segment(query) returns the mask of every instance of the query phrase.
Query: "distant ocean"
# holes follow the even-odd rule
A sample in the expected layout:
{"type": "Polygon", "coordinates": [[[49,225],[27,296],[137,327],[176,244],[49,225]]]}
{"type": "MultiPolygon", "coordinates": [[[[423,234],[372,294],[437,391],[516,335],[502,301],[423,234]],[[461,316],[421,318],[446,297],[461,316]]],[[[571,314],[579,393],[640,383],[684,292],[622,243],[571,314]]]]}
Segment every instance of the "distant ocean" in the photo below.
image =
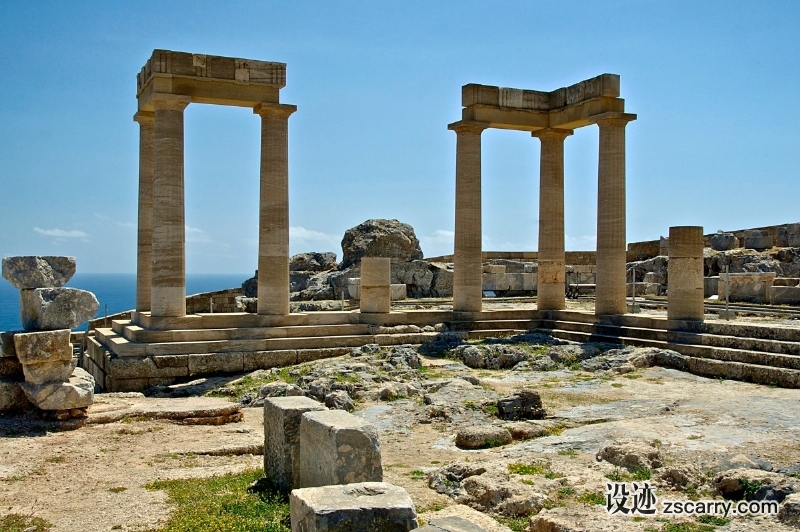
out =
{"type": "MultiPolygon", "coordinates": [[[[135,305],[135,292],[136,278],[135,274],[86,274],[76,273],[66,286],[90,291],[94,293],[100,304],[96,317],[102,317],[107,309],[108,315],[133,309],[135,305]]],[[[253,274],[187,274],[187,295],[238,287],[253,274]]],[[[17,330],[22,329],[19,310],[19,292],[7,280],[0,278],[0,331],[17,330]]],[[[85,324],[75,330],[86,330],[85,324]]]]}

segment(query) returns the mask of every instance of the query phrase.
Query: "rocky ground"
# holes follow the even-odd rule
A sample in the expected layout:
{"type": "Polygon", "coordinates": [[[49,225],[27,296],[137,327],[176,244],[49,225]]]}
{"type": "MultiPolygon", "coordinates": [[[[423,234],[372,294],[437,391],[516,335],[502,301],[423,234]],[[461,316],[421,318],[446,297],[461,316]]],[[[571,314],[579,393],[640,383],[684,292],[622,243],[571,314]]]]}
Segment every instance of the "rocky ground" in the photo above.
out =
{"type": "Polygon", "coordinates": [[[53,530],[141,530],[157,526],[170,512],[163,492],[145,489],[145,484],[160,479],[203,477],[260,466],[263,429],[260,406],[267,396],[304,394],[367,419],[378,427],[381,437],[385,480],[408,489],[423,520],[449,513],[472,518],[487,530],[576,531],[633,530],[796,530],[772,516],[742,516],[729,520],[671,516],[657,515],[608,515],[606,489],[612,481],[650,485],[659,500],[792,500],[800,490],[800,392],[793,390],[702,378],[653,365],[672,352],[559,341],[540,333],[520,337],[463,344],[446,338],[435,344],[386,348],[366,346],[345,357],[234,377],[220,377],[151,390],[149,396],[101,394],[90,418],[105,415],[107,420],[72,431],[54,433],[13,418],[0,418],[0,513],[33,514],[55,524],[53,530]],[[107,412],[127,408],[145,408],[150,401],[166,406],[171,401],[189,401],[181,408],[238,400],[244,407],[244,420],[219,426],[189,426],[129,416],[113,423],[107,412]],[[686,523],[684,528],[668,528],[676,523],[686,523]]]}

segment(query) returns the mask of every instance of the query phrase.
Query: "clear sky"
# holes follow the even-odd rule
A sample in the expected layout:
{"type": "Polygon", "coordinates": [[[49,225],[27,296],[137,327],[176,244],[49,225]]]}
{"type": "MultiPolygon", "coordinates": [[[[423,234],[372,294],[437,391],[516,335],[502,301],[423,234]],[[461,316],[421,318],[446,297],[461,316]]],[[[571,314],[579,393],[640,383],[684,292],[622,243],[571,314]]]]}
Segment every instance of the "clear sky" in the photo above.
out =
{"type": "MultiPolygon", "coordinates": [[[[135,272],[139,126],[131,119],[136,109],[135,76],[155,48],[288,63],[282,101],[299,106],[289,125],[291,252],[335,251],[340,258],[343,231],[370,218],[395,218],[414,226],[426,256],[453,252],[455,136],[446,126],[460,118],[460,87],[468,82],[550,91],[602,73],[619,73],[627,110],[640,118],[627,127],[628,241],[656,239],[672,225],[701,225],[709,232],[799,221],[800,169],[800,1],[747,1],[398,1],[108,2],[3,0],[0,13],[0,254],[74,254],[81,272],[135,272]]],[[[248,109],[190,104],[185,113],[187,268],[188,273],[252,273],[257,261],[259,118],[248,109]]],[[[483,134],[483,237],[485,250],[534,250],[537,246],[539,141],[522,132],[489,130],[483,134]]],[[[596,225],[597,127],[586,127],[565,141],[566,229],[568,250],[594,249],[596,225]]]]}

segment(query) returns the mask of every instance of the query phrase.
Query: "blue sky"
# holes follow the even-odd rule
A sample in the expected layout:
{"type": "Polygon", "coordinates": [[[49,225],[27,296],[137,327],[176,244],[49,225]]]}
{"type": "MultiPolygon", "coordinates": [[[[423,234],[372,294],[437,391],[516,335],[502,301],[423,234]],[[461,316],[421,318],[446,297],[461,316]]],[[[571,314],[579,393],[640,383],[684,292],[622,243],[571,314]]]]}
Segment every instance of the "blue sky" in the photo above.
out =
{"type": "MultiPolygon", "coordinates": [[[[800,184],[800,1],[644,1],[228,2],[36,2],[5,0],[0,5],[0,176],[0,254],[75,254],[81,272],[135,272],[138,153],[138,125],[131,120],[136,109],[135,76],[155,48],[284,62],[289,66],[281,100],[299,107],[290,120],[290,202],[291,252],[340,250],[343,231],[370,218],[396,218],[414,226],[427,256],[453,252],[455,134],[445,127],[460,118],[460,86],[470,82],[549,91],[606,72],[620,74],[627,109],[640,117],[628,127],[628,241],[655,239],[673,225],[702,225],[707,232],[800,221],[796,207],[800,184]]],[[[256,269],[259,120],[249,109],[193,105],[186,110],[187,270],[191,273],[240,273],[256,269]]],[[[539,141],[522,132],[488,131],[483,134],[483,237],[485,250],[533,250],[537,246],[539,141]]],[[[593,249],[596,220],[597,129],[588,126],[565,141],[567,249],[593,249]]]]}

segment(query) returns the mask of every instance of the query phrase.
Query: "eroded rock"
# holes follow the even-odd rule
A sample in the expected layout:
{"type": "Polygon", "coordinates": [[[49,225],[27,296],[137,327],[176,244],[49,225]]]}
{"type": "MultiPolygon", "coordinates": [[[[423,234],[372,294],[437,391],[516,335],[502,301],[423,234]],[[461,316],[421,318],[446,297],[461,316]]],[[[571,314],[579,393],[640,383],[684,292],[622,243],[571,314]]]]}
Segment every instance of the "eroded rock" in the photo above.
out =
{"type": "Polygon", "coordinates": [[[63,288],[40,288],[20,291],[20,308],[23,328],[27,330],[39,330],[72,329],[94,317],[99,307],[99,303],[94,294],[83,289],[63,288]]]}
{"type": "Polygon", "coordinates": [[[15,256],[13,257],[4,257],[2,261],[2,276],[18,289],[53,288],[60,287],[70,280],[76,270],[76,257],[62,256],[15,256]]]}
{"type": "Polygon", "coordinates": [[[627,442],[620,442],[603,448],[597,455],[598,461],[603,460],[632,472],[639,470],[653,470],[663,466],[664,462],[660,449],[656,444],[650,443],[629,441],[627,442]]]}
{"type": "Polygon", "coordinates": [[[474,426],[462,427],[458,430],[455,441],[456,446],[467,449],[478,449],[505,445],[512,442],[512,437],[509,431],[502,427],[491,425],[474,426]]]}
{"type": "Polygon", "coordinates": [[[423,254],[416,236],[412,227],[397,220],[371,219],[346,231],[342,240],[343,259],[340,268],[346,268],[355,264],[364,256],[373,257],[382,257],[396,259],[401,262],[423,259],[423,254]]]}

